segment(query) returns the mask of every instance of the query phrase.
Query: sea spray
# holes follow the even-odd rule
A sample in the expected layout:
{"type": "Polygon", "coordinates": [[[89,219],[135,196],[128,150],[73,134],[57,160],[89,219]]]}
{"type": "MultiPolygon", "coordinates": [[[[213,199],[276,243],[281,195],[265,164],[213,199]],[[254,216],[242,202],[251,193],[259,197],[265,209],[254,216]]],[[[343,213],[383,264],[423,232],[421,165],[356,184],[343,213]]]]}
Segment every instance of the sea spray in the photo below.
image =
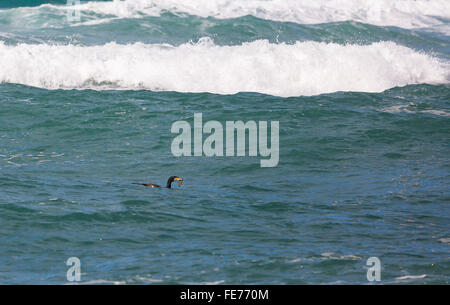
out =
{"type": "Polygon", "coordinates": [[[424,53],[390,42],[381,42],[368,45],[342,45],[333,43],[299,42],[292,44],[272,44],[265,40],[260,40],[235,46],[218,46],[209,38],[203,38],[197,43],[188,43],[178,46],[136,43],[124,45],[113,43],[96,46],[33,44],[6,45],[0,42],[0,82],[21,84],[50,89],[144,89],[156,91],[205,92],[224,94],[234,94],[240,92],[257,92],[286,97],[290,96],[311,95],[341,91],[381,92],[392,87],[423,83],[438,84],[448,83],[448,63],[424,53]]]}
{"type": "MultiPolygon", "coordinates": [[[[215,0],[198,0],[194,1],[176,0],[116,0],[112,1],[96,1],[82,2],[78,5],[58,5],[44,4],[38,7],[24,8],[15,9],[15,14],[23,15],[23,18],[34,20],[49,13],[59,17],[65,17],[68,10],[77,9],[83,21],[108,22],[115,19],[132,18],[142,18],[146,16],[159,16],[163,13],[168,11],[178,15],[196,15],[204,18],[211,17],[222,19],[236,18],[249,15],[263,19],[304,24],[314,24],[335,22],[351,20],[381,26],[394,26],[406,28],[417,28],[444,24],[446,19],[450,19],[450,13],[447,0],[404,0],[400,1],[382,0],[318,0],[314,1],[306,0],[266,0],[243,1],[215,0]]],[[[6,22],[18,22],[8,18],[0,12],[0,21],[4,18],[6,22]]],[[[56,26],[67,23],[67,20],[60,18],[56,26]]],[[[48,22],[43,22],[44,27],[48,22]]]]}

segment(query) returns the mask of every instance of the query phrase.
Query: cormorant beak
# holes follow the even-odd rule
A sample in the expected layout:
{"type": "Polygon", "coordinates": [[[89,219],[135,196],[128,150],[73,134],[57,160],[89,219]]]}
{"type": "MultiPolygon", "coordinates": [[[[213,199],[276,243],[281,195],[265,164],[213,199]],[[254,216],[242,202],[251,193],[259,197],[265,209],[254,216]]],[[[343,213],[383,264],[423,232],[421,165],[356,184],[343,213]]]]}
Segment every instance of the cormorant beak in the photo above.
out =
{"type": "Polygon", "coordinates": [[[181,186],[183,182],[183,178],[177,177],[173,180],[178,181],[179,185],[180,186],[181,186]]]}

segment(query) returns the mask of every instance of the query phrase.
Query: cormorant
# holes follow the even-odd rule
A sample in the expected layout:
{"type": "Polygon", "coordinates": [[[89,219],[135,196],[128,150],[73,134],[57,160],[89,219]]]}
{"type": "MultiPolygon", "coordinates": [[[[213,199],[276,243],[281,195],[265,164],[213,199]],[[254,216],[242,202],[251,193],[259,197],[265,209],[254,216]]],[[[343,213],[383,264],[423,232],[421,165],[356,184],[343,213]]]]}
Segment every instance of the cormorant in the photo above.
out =
{"type": "MultiPolygon", "coordinates": [[[[167,188],[171,188],[171,185],[173,181],[178,181],[179,185],[180,186],[181,186],[183,182],[183,178],[182,178],[175,176],[170,176],[165,187],[167,188]]],[[[142,185],[148,187],[161,187],[160,185],[154,184],[133,183],[133,184],[142,185]]]]}

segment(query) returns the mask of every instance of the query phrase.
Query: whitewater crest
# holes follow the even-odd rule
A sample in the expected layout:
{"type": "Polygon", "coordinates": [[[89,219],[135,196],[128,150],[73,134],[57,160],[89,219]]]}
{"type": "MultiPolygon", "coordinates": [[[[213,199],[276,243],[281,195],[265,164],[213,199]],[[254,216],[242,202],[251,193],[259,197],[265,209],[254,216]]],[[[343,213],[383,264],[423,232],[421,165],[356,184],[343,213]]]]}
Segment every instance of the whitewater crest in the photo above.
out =
{"type": "Polygon", "coordinates": [[[0,82],[21,84],[50,89],[144,89],[160,91],[199,92],[208,92],[222,94],[234,94],[240,92],[257,92],[286,97],[290,96],[311,95],[341,91],[381,92],[392,87],[423,83],[438,84],[448,83],[449,63],[424,53],[390,42],[381,42],[368,45],[343,45],[331,43],[305,42],[298,42],[294,44],[273,44],[265,40],[259,40],[235,46],[218,46],[209,38],[203,38],[197,43],[188,43],[178,46],[138,43],[123,45],[112,43],[96,46],[33,44],[6,45],[0,41],[0,82]]]}
{"type": "MultiPolygon", "coordinates": [[[[95,14],[98,22],[107,21],[117,18],[139,18],[147,16],[158,16],[166,10],[176,14],[186,14],[204,17],[211,17],[223,19],[234,18],[250,15],[263,19],[286,22],[293,22],[301,24],[313,24],[346,21],[351,20],[381,26],[394,26],[406,28],[417,28],[435,26],[445,24],[444,19],[450,19],[450,13],[448,0],[404,0],[400,1],[382,0],[318,0],[314,1],[306,0],[261,0],[241,1],[219,0],[197,0],[193,1],[179,0],[116,0],[112,1],[92,1],[81,4],[75,7],[81,11],[81,15],[91,21],[95,14]]],[[[36,8],[20,8],[24,18],[35,18],[36,14],[47,15],[49,10],[53,12],[59,11],[60,15],[66,14],[67,6],[59,5],[44,4],[36,8]]]]}

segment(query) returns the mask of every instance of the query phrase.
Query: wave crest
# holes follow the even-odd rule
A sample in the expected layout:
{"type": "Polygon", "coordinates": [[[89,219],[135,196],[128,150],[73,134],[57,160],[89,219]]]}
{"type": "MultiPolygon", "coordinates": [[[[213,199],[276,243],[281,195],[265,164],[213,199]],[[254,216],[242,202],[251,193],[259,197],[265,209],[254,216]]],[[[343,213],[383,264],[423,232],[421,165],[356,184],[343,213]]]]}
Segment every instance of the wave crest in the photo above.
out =
{"type": "Polygon", "coordinates": [[[207,92],[223,94],[231,94],[246,91],[282,96],[312,95],[340,91],[353,91],[380,92],[393,87],[421,83],[440,84],[448,82],[448,63],[431,56],[391,42],[381,42],[368,45],[341,45],[332,43],[300,42],[293,44],[272,44],[265,40],[260,40],[235,46],[217,46],[210,38],[203,38],[197,43],[189,43],[178,46],[136,43],[125,45],[110,43],[99,46],[54,45],[42,44],[35,45],[23,44],[12,46],[0,43],[0,82],[16,83],[50,89],[142,89],[185,92],[207,92]]]}
{"type": "MultiPolygon", "coordinates": [[[[83,17],[88,20],[97,19],[98,22],[108,21],[112,18],[140,18],[144,16],[159,16],[162,12],[167,11],[204,17],[211,17],[223,19],[228,18],[235,18],[250,15],[263,19],[286,22],[293,22],[301,24],[312,24],[345,21],[351,20],[381,26],[396,26],[406,28],[415,28],[435,26],[445,24],[443,19],[450,20],[450,11],[448,7],[448,0],[404,0],[400,1],[382,0],[318,0],[314,1],[306,0],[261,0],[241,1],[219,0],[198,0],[194,1],[178,0],[115,0],[113,1],[90,1],[76,6],[80,11],[83,17]]],[[[48,10],[55,11],[60,11],[60,15],[66,14],[67,6],[45,4],[35,8],[19,8],[22,12],[22,18],[30,18],[37,14],[43,14],[47,20],[48,10]]],[[[7,16],[6,21],[12,19],[7,16]]]]}

